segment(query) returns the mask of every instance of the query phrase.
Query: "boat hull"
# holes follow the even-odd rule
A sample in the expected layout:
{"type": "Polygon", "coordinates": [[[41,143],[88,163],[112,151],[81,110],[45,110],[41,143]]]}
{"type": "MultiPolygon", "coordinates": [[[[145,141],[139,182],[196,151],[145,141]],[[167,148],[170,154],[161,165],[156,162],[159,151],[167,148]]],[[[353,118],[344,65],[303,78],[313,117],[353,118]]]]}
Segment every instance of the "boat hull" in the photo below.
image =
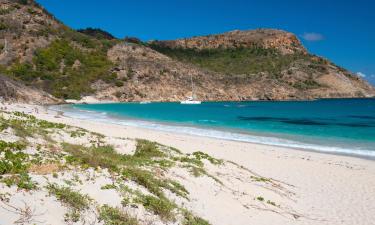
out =
{"type": "Polygon", "coordinates": [[[201,104],[201,101],[181,101],[180,104],[187,104],[192,105],[197,104],[201,104]]]}

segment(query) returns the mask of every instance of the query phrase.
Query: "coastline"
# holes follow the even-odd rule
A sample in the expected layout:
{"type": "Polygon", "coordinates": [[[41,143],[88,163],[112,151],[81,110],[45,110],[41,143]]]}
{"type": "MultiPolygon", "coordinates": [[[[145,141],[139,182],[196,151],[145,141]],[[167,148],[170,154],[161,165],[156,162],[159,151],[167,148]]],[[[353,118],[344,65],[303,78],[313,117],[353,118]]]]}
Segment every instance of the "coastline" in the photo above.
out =
{"type": "Polygon", "coordinates": [[[191,153],[195,151],[201,151],[217,158],[233,162],[255,172],[291,185],[294,194],[289,202],[291,208],[306,216],[295,220],[263,211],[256,212],[252,211],[248,212],[241,207],[241,201],[231,201],[232,205],[226,203],[227,199],[218,192],[216,196],[208,190],[203,189],[195,194],[191,193],[196,200],[191,206],[198,214],[203,216],[214,224],[232,224],[235,218],[235,224],[246,224],[251,219],[252,223],[261,224],[371,224],[375,219],[375,204],[375,163],[370,160],[347,156],[306,151],[296,149],[243,142],[225,140],[139,128],[70,118],[39,106],[10,104],[6,106],[8,111],[23,111],[40,119],[79,127],[111,137],[136,139],[140,138],[158,142],[165,145],[177,148],[185,153],[191,153]],[[204,197],[206,193],[209,197],[204,197]],[[232,207],[230,211],[228,207],[232,207]]]}
{"type": "Polygon", "coordinates": [[[244,130],[228,127],[218,127],[214,126],[182,123],[175,123],[171,121],[162,121],[142,119],[143,118],[115,116],[110,113],[86,109],[76,108],[71,105],[60,106],[50,106],[49,109],[59,112],[70,118],[83,119],[89,121],[93,121],[117,124],[123,126],[155,130],[170,133],[170,132],[188,135],[212,138],[220,140],[224,140],[258,144],[276,147],[281,147],[328,154],[339,155],[375,160],[375,150],[361,146],[348,146],[348,140],[330,140],[335,143],[326,144],[326,137],[311,137],[302,135],[283,133],[278,134],[261,131],[254,131],[244,130]]]}

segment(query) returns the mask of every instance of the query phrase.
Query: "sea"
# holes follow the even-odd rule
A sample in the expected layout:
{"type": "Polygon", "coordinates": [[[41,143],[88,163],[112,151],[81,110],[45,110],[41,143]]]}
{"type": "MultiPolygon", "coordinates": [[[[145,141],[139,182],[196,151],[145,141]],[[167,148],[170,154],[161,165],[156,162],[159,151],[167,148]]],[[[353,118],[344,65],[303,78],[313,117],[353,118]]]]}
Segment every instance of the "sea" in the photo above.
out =
{"type": "Polygon", "coordinates": [[[63,111],[66,116],[94,121],[159,130],[164,131],[229,140],[295,148],[305,150],[348,155],[375,159],[375,98],[370,99],[329,99],[310,101],[259,101],[237,102],[204,102],[199,105],[184,105],[177,102],[173,103],[152,103],[148,104],[130,103],[85,104],[54,106],[56,110],[63,111]]]}

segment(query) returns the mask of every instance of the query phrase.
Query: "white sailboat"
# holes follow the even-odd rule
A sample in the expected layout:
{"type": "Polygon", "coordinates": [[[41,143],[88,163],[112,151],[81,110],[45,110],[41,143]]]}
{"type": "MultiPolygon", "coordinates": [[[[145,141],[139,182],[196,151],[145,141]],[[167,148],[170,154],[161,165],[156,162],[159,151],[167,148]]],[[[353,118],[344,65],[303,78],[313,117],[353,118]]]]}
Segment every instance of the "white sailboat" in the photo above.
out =
{"type": "Polygon", "coordinates": [[[193,82],[192,75],[190,75],[191,81],[192,95],[185,100],[180,102],[180,104],[201,104],[201,101],[195,100],[194,95],[194,86],[193,82]]]}

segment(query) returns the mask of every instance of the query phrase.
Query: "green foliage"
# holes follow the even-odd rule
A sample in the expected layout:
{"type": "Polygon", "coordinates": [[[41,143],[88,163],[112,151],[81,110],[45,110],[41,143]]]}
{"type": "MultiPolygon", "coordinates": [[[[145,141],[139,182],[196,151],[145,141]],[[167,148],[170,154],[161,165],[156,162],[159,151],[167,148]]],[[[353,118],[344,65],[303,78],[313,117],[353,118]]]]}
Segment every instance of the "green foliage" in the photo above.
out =
{"type": "Polygon", "coordinates": [[[257,182],[265,182],[266,183],[271,181],[271,179],[262,177],[255,176],[251,176],[251,180],[252,179],[257,182]]]}
{"type": "Polygon", "coordinates": [[[1,22],[0,23],[0,31],[3,30],[4,30],[8,29],[8,25],[1,22]]]}
{"type": "Polygon", "coordinates": [[[300,81],[293,84],[292,86],[297,89],[303,90],[317,88],[321,87],[321,85],[314,80],[312,79],[308,79],[306,80],[300,81]]]}
{"type": "Polygon", "coordinates": [[[258,201],[262,201],[263,203],[264,199],[262,196],[259,196],[256,198],[258,201]]]}
{"type": "Polygon", "coordinates": [[[80,218],[80,213],[85,210],[89,208],[90,203],[90,199],[87,195],[83,195],[75,191],[68,187],[61,187],[55,184],[48,184],[47,188],[50,194],[52,194],[60,201],[69,207],[69,211],[65,216],[66,221],[78,222],[80,218]]]}
{"type": "Polygon", "coordinates": [[[8,14],[14,10],[14,8],[12,7],[8,7],[10,8],[1,8],[0,11],[0,15],[4,15],[8,14]]]}
{"type": "Polygon", "coordinates": [[[194,152],[193,155],[197,160],[202,161],[200,160],[205,159],[207,160],[213,164],[215,165],[219,165],[223,163],[223,161],[222,160],[216,159],[205,153],[198,151],[199,152],[194,152]]]}
{"type": "Polygon", "coordinates": [[[28,8],[27,11],[29,14],[33,15],[37,14],[37,12],[31,8],[28,8]]]}
{"type": "Polygon", "coordinates": [[[181,185],[176,182],[173,181],[168,179],[161,179],[156,176],[151,172],[143,169],[131,167],[130,168],[126,168],[123,170],[123,174],[124,178],[129,179],[135,182],[144,187],[149,191],[159,197],[164,197],[163,189],[167,189],[179,196],[186,198],[187,198],[188,191],[181,185]]]}
{"type": "Polygon", "coordinates": [[[67,163],[75,163],[87,165],[94,167],[98,167],[107,168],[113,171],[119,172],[120,171],[125,179],[129,179],[145,187],[152,193],[160,197],[164,196],[163,189],[169,190],[179,196],[187,198],[188,192],[183,186],[169,179],[160,179],[151,172],[147,170],[139,168],[139,166],[146,165],[152,165],[161,163],[171,165],[162,160],[152,160],[153,157],[163,157],[164,153],[159,150],[156,143],[144,140],[138,140],[135,155],[123,155],[119,154],[110,146],[103,146],[87,148],[79,145],[63,144],[64,151],[69,152],[72,156],[66,157],[67,163]]]}
{"type": "Polygon", "coordinates": [[[98,39],[103,39],[112,40],[116,38],[111,34],[110,33],[99,28],[94,28],[88,27],[90,28],[76,30],[79,32],[84,34],[89,35],[98,39]]]}
{"type": "Polygon", "coordinates": [[[27,114],[23,112],[21,112],[15,111],[17,112],[13,112],[13,116],[14,115],[18,117],[22,117],[26,119],[32,120],[36,120],[36,117],[32,115],[27,114]]]}
{"type": "Polygon", "coordinates": [[[207,221],[199,217],[193,215],[189,212],[188,211],[184,211],[183,213],[184,217],[183,225],[209,225],[211,224],[207,221]]]}
{"type": "Polygon", "coordinates": [[[2,132],[2,131],[7,129],[9,126],[9,124],[5,122],[2,122],[0,119],[0,132],[2,132]]]}
{"type": "Polygon", "coordinates": [[[87,209],[89,206],[90,200],[88,197],[77,192],[68,187],[61,187],[55,184],[49,184],[47,187],[49,193],[54,195],[60,201],[68,205],[68,206],[81,211],[82,210],[87,209]]]}
{"type": "Polygon", "coordinates": [[[5,174],[17,174],[21,173],[26,172],[27,168],[27,166],[26,162],[29,156],[21,151],[25,148],[25,145],[21,143],[11,143],[0,140],[0,154],[4,155],[0,159],[0,175],[5,174]]]}
{"type": "Polygon", "coordinates": [[[156,157],[163,157],[166,155],[161,151],[160,151],[156,143],[145,140],[138,139],[137,142],[136,150],[134,154],[135,157],[145,157],[149,158],[156,157]]]}
{"type": "Polygon", "coordinates": [[[99,213],[99,220],[104,222],[105,225],[137,225],[139,224],[136,218],[131,217],[130,215],[125,212],[121,211],[120,209],[111,207],[107,205],[105,205],[100,208],[99,213]]]}
{"type": "Polygon", "coordinates": [[[33,67],[32,64],[28,63],[22,63],[24,64],[19,63],[15,63],[7,72],[11,74],[13,76],[26,82],[30,82],[35,79],[36,79],[38,75],[33,71],[33,67]]]}
{"type": "Polygon", "coordinates": [[[273,206],[276,206],[276,203],[272,201],[268,200],[267,199],[267,204],[269,204],[273,206]]]}
{"type": "Polygon", "coordinates": [[[76,129],[78,130],[71,131],[70,134],[71,137],[75,138],[84,137],[82,136],[86,135],[87,131],[83,129],[76,129]]]}
{"type": "Polygon", "coordinates": [[[216,49],[208,49],[202,50],[178,48],[174,49],[153,44],[150,47],[175,59],[185,62],[195,64],[199,66],[216,72],[220,72],[226,74],[248,74],[246,75],[256,74],[262,72],[267,72],[270,74],[280,74],[282,70],[289,68],[290,64],[296,60],[306,58],[307,56],[300,54],[295,54],[283,55],[275,49],[267,49],[255,46],[250,48],[216,49]]]}
{"type": "Polygon", "coordinates": [[[194,157],[186,156],[183,156],[179,157],[174,157],[174,160],[178,161],[192,165],[194,165],[199,167],[203,167],[204,165],[202,161],[194,157]]]}
{"type": "Polygon", "coordinates": [[[124,84],[124,82],[120,80],[116,80],[115,83],[116,86],[118,87],[122,87],[124,84]]]}
{"type": "Polygon", "coordinates": [[[112,64],[107,58],[106,54],[100,50],[88,52],[72,46],[67,40],[55,40],[46,48],[37,50],[33,59],[33,65],[29,63],[16,63],[9,69],[8,74],[29,84],[32,84],[40,79],[44,81],[43,89],[57,97],[77,99],[80,99],[81,95],[91,93],[94,91],[89,87],[91,83],[99,79],[104,79],[108,76],[110,76],[109,70],[112,64]],[[74,65],[78,61],[80,62],[79,66],[74,65]]]}
{"type": "Polygon", "coordinates": [[[29,0],[16,0],[14,1],[20,4],[25,5],[29,4],[29,0]]]}
{"type": "Polygon", "coordinates": [[[84,34],[78,32],[67,27],[61,32],[61,34],[65,40],[67,40],[75,42],[87,48],[97,48],[95,40],[84,34]]]}
{"type": "Polygon", "coordinates": [[[14,131],[16,136],[23,138],[30,137],[31,137],[35,134],[34,130],[36,130],[30,126],[27,125],[27,122],[23,121],[24,120],[13,119],[11,120],[9,120],[8,123],[9,127],[11,127],[14,131]]]}
{"type": "Polygon", "coordinates": [[[2,119],[1,122],[4,126],[12,128],[16,135],[17,136],[22,138],[31,137],[36,136],[34,135],[39,135],[43,136],[46,140],[50,137],[47,136],[48,132],[48,129],[61,129],[66,128],[66,125],[59,123],[54,123],[43,120],[39,120],[34,117],[35,116],[24,114],[26,113],[19,112],[15,112],[12,114],[18,118],[13,117],[8,120],[6,120],[2,119]]]}
{"type": "Polygon", "coordinates": [[[116,153],[112,146],[103,146],[86,148],[79,145],[75,145],[64,143],[63,146],[64,151],[69,152],[72,157],[67,157],[67,161],[71,163],[75,162],[81,164],[86,164],[93,167],[99,167],[106,168],[117,171],[119,167],[123,162],[121,154],[116,153]]]}
{"type": "Polygon", "coordinates": [[[2,183],[3,182],[9,187],[15,185],[19,188],[21,189],[30,190],[35,189],[37,186],[37,184],[31,180],[31,178],[26,172],[22,172],[22,173],[16,175],[12,175],[8,177],[2,179],[2,183]]]}
{"type": "Polygon", "coordinates": [[[116,189],[116,185],[114,184],[108,184],[101,187],[102,190],[116,189]]]}
{"type": "Polygon", "coordinates": [[[38,120],[37,125],[40,127],[38,128],[47,129],[63,129],[67,126],[65,124],[59,123],[55,123],[43,120],[38,120]]]}
{"type": "Polygon", "coordinates": [[[170,221],[175,219],[175,215],[173,211],[176,207],[176,205],[172,202],[165,198],[164,197],[160,198],[149,195],[140,195],[135,201],[138,203],[142,204],[146,209],[151,211],[155,213],[157,215],[159,215],[162,220],[170,221]]]}
{"type": "Polygon", "coordinates": [[[2,182],[9,186],[16,185],[20,188],[30,190],[36,188],[36,183],[32,182],[30,176],[26,173],[29,166],[28,162],[29,156],[21,151],[26,147],[23,143],[15,142],[16,143],[5,142],[0,140],[0,175],[5,175],[3,174],[12,175],[2,179],[2,182]]]}

